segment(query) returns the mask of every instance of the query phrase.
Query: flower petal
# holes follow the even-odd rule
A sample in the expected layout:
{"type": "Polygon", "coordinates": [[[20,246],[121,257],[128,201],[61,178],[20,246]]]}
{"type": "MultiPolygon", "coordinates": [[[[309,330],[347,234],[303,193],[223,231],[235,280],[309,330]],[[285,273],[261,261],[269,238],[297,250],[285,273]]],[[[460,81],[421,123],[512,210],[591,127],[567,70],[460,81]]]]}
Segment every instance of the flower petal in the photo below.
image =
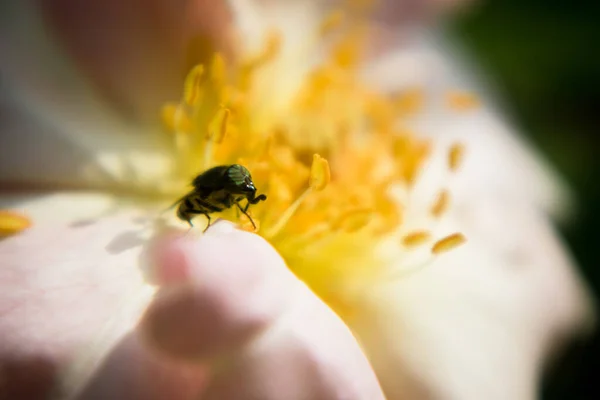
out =
{"type": "Polygon", "coordinates": [[[10,359],[26,359],[28,355],[47,358],[48,362],[70,362],[73,368],[65,372],[65,390],[70,391],[83,382],[109,348],[134,325],[153,294],[153,288],[147,284],[139,262],[145,231],[134,219],[141,214],[139,210],[123,208],[107,213],[113,204],[108,196],[92,195],[50,194],[46,195],[2,197],[2,209],[10,205],[33,218],[33,227],[0,243],[0,255],[3,265],[0,274],[0,363],[10,359]]]}
{"type": "Polygon", "coordinates": [[[157,112],[165,101],[171,101],[179,98],[179,88],[185,75],[194,64],[208,60],[216,50],[230,52],[230,17],[225,2],[215,2],[208,0],[185,0],[175,3],[163,0],[129,0],[125,2],[117,0],[94,1],[84,4],[76,0],[57,0],[50,2],[39,2],[44,20],[63,48],[98,91],[110,101],[113,107],[139,120],[157,121],[157,112]]]}
{"type": "Polygon", "coordinates": [[[385,55],[374,61],[365,69],[365,77],[376,86],[388,92],[396,92],[417,87],[422,88],[429,98],[428,105],[410,124],[419,133],[435,138],[439,150],[443,151],[458,140],[466,146],[465,164],[454,180],[460,197],[490,196],[503,199],[508,204],[533,204],[560,218],[566,218],[573,210],[574,201],[569,188],[559,175],[525,139],[520,136],[517,128],[509,124],[494,100],[496,96],[489,91],[487,83],[480,79],[478,71],[460,56],[452,44],[440,40],[434,33],[433,37],[419,37],[389,50],[385,55]],[[477,94],[485,101],[483,106],[465,113],[456,112],[441,103],[448,92],[457,88],[477,94]]]}
{"type": "Polygon", "coordinates": [[[413,191],[414,204],[430,204],[441,189],[449,189],[451,194],[451,210],[440,222],[438,229],[459,230],[468,238],[468,244],[440,257],[435,263],[374,293],[353,326],[364,343],[388,396],[399,399],[412,391],[413,396],[466,399],[535,399],[542,366],[552,351],[575,334],[589,330],[594,322],[593,301],[560,240],[552,230],[551,217],[567,217],[573,206],[568,188],[535,151],[508,125],[494,103],[459,113],[439,101],[449,91],[459,87],[484,96],[484,102],[492,98],[471,68],[452,52],[452,46],[419,38],[379,59],[366,69],[365,76],[382,89],[393,92],[420,87],[431,100],[426,108],[409,126],[435,139],[436,146],[430,164],[413,191]],[[447,166],[447,154],[457,140],[465,146],[464,162],[457,172],[450,175],[447,166]]]}
{"type": "Polygon", "coordinates": [[[284,109],[303,83],[303,79],[316,60],[318,48],[321,44],[320,37],[316,37],[323,13],[318,3],[308,0],[275,1],[239,0],[228,0],[234,17],[234,23],[245,53],[252,54],[260,53],[263,48],[268,35],[275,33],[285,45],[280,48],[276,59],[270,62],[268,66],[264,66],[256,76],[255,87],[263,90],[255,95],[263,101],[262,107],[276,113],[284,109]]]}
{"type": "Polygon", "coordinates": [[[582,283],[573,271],[571,264],[562,253],[560,244],[549,227],[533,213],[523,212],[517,226],[507,229],[505,216],[496,212],[502,205],[492,205],[489,210],[479,206],[479,213],[493,213],[474,216],[460,225],[470,241],[464,246],[441,256],[432,264],[415,273],[374,291],[353,326],[369,355],[389,399],[410,397],[416,398],[425,392],[431,398],[476,399],[531,399],[537,397],[537,384],[544,363],[553,350],[576,331],[589,327],[593,318],[591,302],[582,283]],[[519,230],[527,240],[499,254],[489,242],[490,233],[502,228],[508,238],[519,230]]]}
{"type": "Polygon", "coordinates": [[[340,319],[286,268],[282,259],[268,243],[257,235],[239,230],[230,222],[218,221],[200,238],[189,235],[168,235],[157,242],[157,269],[185,271],[180,280],[163,286],[147,311],[135,334],[127,338],[108,356],[81,398],[99,398],[156,399],[162,398],[243,399],[247,398],[276,399],[317,398],[382,399],[383,395],[376,378],[353,335],[340,319]],[[204,393],[200,393],[202,386],[207,386],[204,393]]]}
{"type": "Polygon", "coordinates": [[[147,182],[156,181],[168,168],[166,140],[157,125],[143,126],[139,121],[117,112],[113,106],[105,101],[65,54],[59,44],[46,33],[38,8],[29,2],[12,2],[2,11],[0,28],[0,68],[3,78],[0,96],[3,134],[0,138],[0,181],[23,185],[53,185],[85,187],[130,186],[133,181],[146,175],[147,182]],[[124,161],[131,157],[149,157],[152,161],[143,163],[124,161]]]}

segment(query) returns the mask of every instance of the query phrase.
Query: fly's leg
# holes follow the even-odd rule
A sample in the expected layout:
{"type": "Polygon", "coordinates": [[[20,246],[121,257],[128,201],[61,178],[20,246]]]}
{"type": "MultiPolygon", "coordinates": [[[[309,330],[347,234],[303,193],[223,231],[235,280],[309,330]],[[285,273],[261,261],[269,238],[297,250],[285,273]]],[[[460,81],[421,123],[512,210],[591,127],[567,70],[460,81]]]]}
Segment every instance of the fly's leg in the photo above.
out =
{"type": "Polygon", "coordinates": [[[203,233],[205,233],[211,225],[211,218],[209,214],[207,213],[202,213],[207,217],[208,223],[206,227],[203,231],[203,233]]]}
{"type": "Polygon", "coordinates": [[[208,213],[204,212],[197,211],[195,210],[196,211],[192,211],[187,215],[186,222],[190,225],[190,229],[188,232],[195,227],[194,226],[192,222],[192,219],[194,215],[204,215],[208,218],[208,223],[206,227],[203,231],[203,234],[210,227],[211,223],[211,218],[208,213]]]}
{"type": "Polygon", "coordinates": [[[257,229],[255,224],[253,220],[247,212],[248,205],[247,203],[246,207],[242,208],[239,203],[236,202],[236,204],[239,210],[245,215],[246,215],[252,224],[255,231],[257,229]]]}

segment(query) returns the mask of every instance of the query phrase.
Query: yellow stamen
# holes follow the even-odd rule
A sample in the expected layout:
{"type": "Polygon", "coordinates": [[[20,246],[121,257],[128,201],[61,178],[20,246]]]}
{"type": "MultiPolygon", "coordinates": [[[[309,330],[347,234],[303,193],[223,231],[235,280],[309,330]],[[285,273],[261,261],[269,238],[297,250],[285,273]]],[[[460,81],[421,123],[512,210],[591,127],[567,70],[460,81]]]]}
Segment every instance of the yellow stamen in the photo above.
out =
{"type": "Polygon", "coordinates": [[[266,161],[270,155],[273,149],[274,145],[274,139],[273,135],[269,135],[266,140],[263,147],[259,160],[264,161],[266,161]]]}
{"type": "Polygon", "coordinates": [[[192,129],[192,123],[189,117],[182,109],[182,108],[175,104],[167,104],[162,108],[162,112],[161,114],[163,125],[166,131],[171,134],[184,133],[189,133],[192,129]]]}
{"type": "Polygon", "coordinates": [[[464,156],[464,146],[459,143],[455,143],[450,149],[448,156],[448,163],[450,171],[454,172],[458,170],[463,160],[464,156]]]}
{"type": "Polygon", "coordinates": [[[207,129],[205,139],[206,140],[204,150],[204,167],[205,169],[209,168],[212,162],[213,150],[214,144],[221,144],[228,130],[228,125],[230,113],[230,110],[226,108],[221,108],[210,122],[207,129]]]}
{"type": "Polygon", "coordinates": [[[187,134],[177,131],[174,136],[174,141],[176,149],[183,155],[185,154],[189,154],[190,150],[190,138],[187,134]]]}
{"type": "Polygon", "coordinates": [[[401,116],[406,117],[412,116],[418,113],[422,109],[424,101],[424,97],[422,89],[414,88],[406,91],[397,96],[395,104],[396,108],[396,112],[401,116]]]}
{"type": "Polygon", "coordinates": [[[212,161],[213,145],[213,141],[211,140],[207,140],[205,144],[204,150],[203,167],[205,170],[211,167],[212,161]]]}
{"type": "Polygon", "coordinates": [[[204,73],[204,65],[198,65],[192,69],[186,78],[184,85],[184,99],[187,104],[191,106],[197,105],[200,102],[202,94],[202,80],[204,73]]]}
{"type": "Polygon", "coordinates": [[[259,67],[273,60],[279,53],[281,49],[282,41],[282,36],[280,32],[276,30],[273,30],[268,33],[265,47],[260,55],[252,62],[250,64],[255,67],[259,67]]]}
{"type": "Polygon", "coordinates": [[[443,238],[439,240],[433,245],[431,250],[433,254],[438,255],[445,252],[449,251],[461,245],[466,242],[466,238],[463,234],[459,233],[454,233],[443,238]]]}
{"type": "Polygon", "coordinates": [[[319,155],[314,153],[313,158],[313,162],[311,168],[309,181],[309,185],[312,190],[318,191],[322,190],[326,187],[330,180],[330,171],[328,161],[319,155]]]}
{"type": "Polygon", "coordinates": [[[311,192],[311,189],[309,188],[298,197],[285,211],[278,220],[266,234],[267,237],[273,237],[278,234],[281,230],[287,223],[297,210],[302,203],[311,192]]]}
{"type": "Polygon", "coordinates": [[[444,189],[439,194],[431,209],[431,213],[434,217],[438,218],[442,216],[447,210],[449,206],[450,202],[450,196],[448,191],[444,189]]]}
{"type": "Polygon", "coordinates": [[[271,31],[267,38],[267,45],[264,52],[263,57],[263,61],[267,61],[271,59],[279,54],[282,44],[282,34],[278,31],[271,31]]]}
{"type": "Polygon", "coordinates": [[[339,217],[332,225],[332,229],[335,231],[352,232],[358,231],[364,227],[371,221],[373,214],[372,210],[368,209],[355,209],[346,212],[339,217]]]}
{"type": "MultiPolygon", "coordinates": [[[[443,238],[430,248],[435,239],[427,230],[406,231],[403,222],[411,220],[411,208],[398,200],[396,189],[407,191],[408,199],[432,150],[432,143],[409,129],[405,119],[420,110],[424,103],[424,90],[414,88],[392,98],[361,81],[359,65],[363,42],[371,32],[361,19],[361,12],[346,10],[351,21],[346,24],[339,11],[333,12],[309,38],[317,40],[341,24],[347,31],[331,37],[333,49],[322,64],[309,71],[294,97],[277,96],[268,77],[272,71],[276,77],[282,36],[272,32],[263,51],[253,55],[241,54],[231,65],[218,53],[205,70],[199,65],[188,75],[181,105],[164,107],[163,116],[167,129],[175,134],[177,160],[174,181],[197,174],[199,167],[209,168],[215,164],[239,163],[247,167],[259,192],[267,196],[267,201],[251,206],[253,220],[260,228],[260,234],[273,244],[297,276],[338,312],[351,312],[358,283],[383,276],[400,252],[421,244],[432,260],[436,254],[459,244],[461,236],[443,238]],[[384,247],[398,254],[378,250],[389,239],[397,241],[396,246],[384,247]]],[[[443,190],[431,206],[430,215],[441,217],[450,204],[448,192],[443,190]]],[[[223,211],[220,216],[239,222],[242,229],[253,230],[250,220],[234,208],[223,211]]],[[[463,154],[462,146],[456,145],[448,150],[448,170],[453,171],[459,168],[463,154]]]]}
{"type": "Polygon", "coordinates": [[[333,50],[332,55],[334,61],[336,65],[342,68],[352,68],[359,62],[361,47],[356,44],[365,39],[364,33],[359,27],[355,27],[353,32],[349,33],[346,37],[341,40],[333,50]]]}
{"type": "Polygon", "coordinates": [[[427,231],[415,231],[407,234],[402,238],[402,242],[405,246],[410,247],[414,247],[419,246],[425,243],[431,239],[431,234],[427,231]]]}
{"type": "Polygon", "coordinates": [[[161,118],[164,127],[167,133],[171,134],[176,132],[176,116],[178,105],[174,104],[167,104],[162,107],[161,113],[161,118]]]}
{"type": "Polygon", "coordinates": [[[213,58],[211,66],[211,78],[216,87],[220,87],[225,83],[226,71],[226,66],[225,61],[223,57],[220,53],[216,53],[213,58]]]}
{"type": "Polygon", "coordinates": [[[320,25],[319,32],[322,37],[327,35],[338,27],[339,27],[343,20],[344,16],[343,11],[339,10],[333,10],[329,15],[324,18],[320,25]]]}
{"type": "Polygon", "coordinates": [[[423,163],[427,158],[431,151],[431,144],[427,141],[416,141],[411,133],[403,133],[402,135],[395,138],[394,139],[392,150],[399,164],[401,175],[404,180],[409,186],[414,184],[415,181],[421,171],[421,167],[423,163]]]}
{"type": "Polygon", "coordinates": [[[215,143],[220,144],[223,140],[227,132],[230,113],[230,110],[226,108],[222,108],[216,115],[211,122],[211,126],[209,129],[208,139],[213,141],[215,143]]]}
{"type": "Polygon", "coordinates": [[[14,235],[25,230],[31,226],[31,220],[24,215],[17,213],[13,211],[4,210],[0,210],[0,238],[14,235]]]}

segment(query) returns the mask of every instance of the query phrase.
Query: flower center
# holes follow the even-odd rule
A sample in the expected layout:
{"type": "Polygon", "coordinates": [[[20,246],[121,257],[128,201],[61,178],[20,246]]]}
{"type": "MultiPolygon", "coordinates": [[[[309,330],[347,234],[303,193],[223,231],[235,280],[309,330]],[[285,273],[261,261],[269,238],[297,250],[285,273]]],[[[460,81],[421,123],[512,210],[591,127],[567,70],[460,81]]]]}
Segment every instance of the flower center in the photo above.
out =
{"type": "MultiPolygon", "coordinates": [[[[394,194],[394,188],[411,192],[430,153],[431,143],[415,135],[405,123],[406,117],[419,112],[423,93],[413,89],[390,98],[376,92],[358,78],[361,31],[353,21],[348,21],[348,28],[334,40],[327,58],[310,71],[296,95],[278,106],[278,112],[268,113],[262,105],[269,100],[263,95],[278,92],[277,84],[265,88],[264,72],[279,58],[282,39],[275,33],[271,35],[261,53],[234,63],[228,63],[217,53],[210,66],[196,66],[186,79],[182,102],[165,106],[163,116],[179,158],[179,176],[188,181],[209,167],[237,163],[247,167],[259,192],[267,194],[268,200],[251,207],[248,212],[259,228],[258,232],[274,245],[293,271],[338,312],[351,308],[351,299],[374,279],[380,279],[385,266],[393,262],[394,256],[380,250],[383,244],[392,241],[400,252],[427,245],[431,254],[437,255],[462,243],[466,239],[459,233],[436,240],[428,230],[408,231],[402,227],[406,206],[394,194]]],[[[441,189],[437,199],[433,199],[429,212],[432,220],[441,218],[449,206],[449,193],[441,189]]],[[[448,150],[448,171],[453,172],[459,168],[464,149],[458,144],[448,150]]],[[[323,21],[319,34],[326,35],[342,24],[342,15],[337,11],[323,21]]],[[[247,217],[234,215],[235,209],[222,213],[225,218],[237,219],[245,229],[253,229],[247,217]]],[[[459,99],[453,98],[456,107],[466,109],[468,98],[464,95],[459,99]]]]}

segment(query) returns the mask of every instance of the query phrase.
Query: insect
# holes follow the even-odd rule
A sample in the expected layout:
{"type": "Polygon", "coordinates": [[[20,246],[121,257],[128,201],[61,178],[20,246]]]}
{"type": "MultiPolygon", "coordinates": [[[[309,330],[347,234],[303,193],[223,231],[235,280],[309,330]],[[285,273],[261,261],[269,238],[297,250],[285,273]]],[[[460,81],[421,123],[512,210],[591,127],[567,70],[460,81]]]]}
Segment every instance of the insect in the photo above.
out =
{"type": "Polygon", "coordinates": [[[177,201],[173,206],[178,206],[177,217],[193,227],[192,218],[196,215],[202,214],[208,218],[208,224],[203,233],[211,226],[211,213],[222,211],[236,205],[241,212],[247,216],[256,230],[256,225],[247,212],[249,206],[267,199],[265,194],[256,195],[256,191],[250,172],[244,166],[237,164],[212,167],[199,175],[192,181],[193,190],[177,201]],[[243,207],[240,203],[244,199],[248,200],[243,207]]]}

